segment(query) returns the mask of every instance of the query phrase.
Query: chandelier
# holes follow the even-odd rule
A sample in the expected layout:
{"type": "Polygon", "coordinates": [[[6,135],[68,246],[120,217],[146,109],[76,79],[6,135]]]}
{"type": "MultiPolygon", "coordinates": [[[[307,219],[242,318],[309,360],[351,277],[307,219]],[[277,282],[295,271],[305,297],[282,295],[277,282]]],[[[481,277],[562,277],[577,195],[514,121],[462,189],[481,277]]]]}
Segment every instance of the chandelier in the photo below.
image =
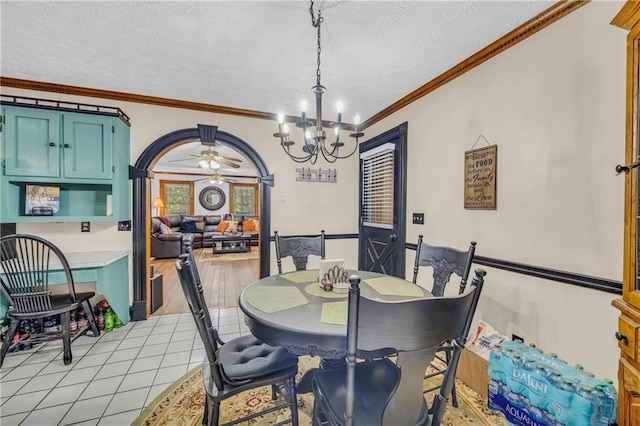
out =
{"type": "Polygon", "coordinates": [[[315,124],[307,119],[307,103],[305,99],[301,103],[301,120],[294,125],[302,130],[304,144],[302,148],[303,154],[297,155],[291,152],[291,146],[296,143],[291,139],[288,126],[285,122],[285,116],[281,111],[278,115],[278,132],[272,136],[280,139],[280,144],[287,155],[296,162],[301,163],[308,161],[312,164],[315,164],[320,153],[328,163],[333,163],[339,159],[347,158],[354,154],[358,146],[358,139],[365,134],[357,131],[360,120],[358,115],[354,116],[353,133],[348,135],[356,140],[352,151],[344,156],[339,150],[346,144],[340,140],[340,132],[349,126],[342,122],[342,102],[338,101],[336,106],[337,112],[337,121],[330,123],[330,127],[334,129],[335,139],[330,144],[327,140],[326,132],[323,128],[322,113],[322,95],[328,90],[321,83],[321,24],[323,20],[320,9],[316,17],[314,11],[314,1],[310,0],[310,11],[312,26],[317,29],[317,60],[316,83],[311,90],[315,96],[316,112],[315,124]]]}

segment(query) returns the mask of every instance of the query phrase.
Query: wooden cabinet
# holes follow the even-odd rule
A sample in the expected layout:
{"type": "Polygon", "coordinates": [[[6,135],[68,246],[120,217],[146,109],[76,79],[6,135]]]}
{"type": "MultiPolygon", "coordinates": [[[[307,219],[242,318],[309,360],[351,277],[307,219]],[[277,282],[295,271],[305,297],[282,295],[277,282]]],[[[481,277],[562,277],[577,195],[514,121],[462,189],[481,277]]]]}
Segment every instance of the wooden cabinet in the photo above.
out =
{"type": "Polygon", "coordinates": [[[48,109],[3,105],[2,149],[3,167],[0,185],[0,221],[7,223],[16,222],[43,222],[118,221],[130,219],[130,193],[128,179],[129,157],[129,125],[118,117],[93,113],[79,113],[48,109]],[[25,207],[28,185],[49,186],[59,188],[59,209],[54,216],[35,216],[27,213],[25,207]]]}
{"type": "Polygon", "coordinates": [[[639,138],[638,130],[640,123],[638,119],[639,98],[640,30],[640,3],[636,1],[627,1],[611,23],[629,31],[627,42],[627,74],[625,162],[618,170],[624,174],[625,183],[624,230],[623,297],[613,301],[613,306],[620,310],[618,329],[616,333],[620,354],[618,377],[618,424],[622,426],[631,425],[640,426],[640,350],[639,346],[640,314],[640,241],[638,232],[640,217],[640,206],[638,193],[639,138]]]}

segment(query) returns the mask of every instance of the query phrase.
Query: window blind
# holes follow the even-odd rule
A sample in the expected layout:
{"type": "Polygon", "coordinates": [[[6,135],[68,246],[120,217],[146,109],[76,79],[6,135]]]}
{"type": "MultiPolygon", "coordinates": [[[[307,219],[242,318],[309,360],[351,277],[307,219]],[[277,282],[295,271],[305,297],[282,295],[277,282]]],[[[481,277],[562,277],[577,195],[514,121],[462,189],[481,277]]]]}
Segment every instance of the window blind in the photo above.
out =
{"type": "Polygon", "coordinates": [[[395,145],[389,143],[380,146],[361,154],[362,168],[362,187],[363,225],[366,226],[393,229],[394,205],[394,164],[395,145]]]}

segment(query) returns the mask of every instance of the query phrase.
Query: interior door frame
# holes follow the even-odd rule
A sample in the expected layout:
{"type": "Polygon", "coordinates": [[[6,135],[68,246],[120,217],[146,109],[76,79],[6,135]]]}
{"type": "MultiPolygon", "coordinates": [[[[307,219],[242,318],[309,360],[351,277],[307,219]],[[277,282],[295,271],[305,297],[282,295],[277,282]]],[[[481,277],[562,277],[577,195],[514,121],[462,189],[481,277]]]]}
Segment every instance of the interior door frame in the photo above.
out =
{"type": "Polygon", "coordinates": [[[238,151],[252,163],[258,172],[260,215],[260,279],[270,275],[270,233],[271,189],[274,184],[274,176],[270,173],[264,160],[252,146],[243,140],[231,134],[218,130],[217,126],[198,124],[197,128],[191,128],[174,131],[161,137],[149,145],[141,154],[135,164],[129,168],[129,177],[132,181],[133,195],[133,224],[132,228],[133,248],[132,264],[133,272],[133,298],[130,312],[132,321],[145,320],[149,311],[149,275],[150,227],[149,223],[151,215],[150,184],[151,168],[158,156],[179,145],[199,140],[204,143],[220,142],[238,151]]]}
{"type": "MultiPolygon", "coordinates": [[[[394,268],[397,272],[398,276],[405,277],[406,273],[406,252],[405,248],[406,234],[406,225],[407,209],[406,205],[407,183],[407,142],[408,122],[404,122],[396,127],[389,130],[361,144],[359,151],[361,153],[387,143],[393,143],[395,147],[394,182],[394,227],[392,231],[400,242],[401,249],[397,254],[396,260],[394,268]]],[[[359,217],[358,260],[359,269],[364,269],[366,241],[363,237],[363,205],[360,201],[359,217]]],[[[359,187],[359,200],[362,201],[363,185],[362,178],[360,178],[359,187]]],[[[360,168],[362,173],[362,160],[360,160],[360,168]]]]}

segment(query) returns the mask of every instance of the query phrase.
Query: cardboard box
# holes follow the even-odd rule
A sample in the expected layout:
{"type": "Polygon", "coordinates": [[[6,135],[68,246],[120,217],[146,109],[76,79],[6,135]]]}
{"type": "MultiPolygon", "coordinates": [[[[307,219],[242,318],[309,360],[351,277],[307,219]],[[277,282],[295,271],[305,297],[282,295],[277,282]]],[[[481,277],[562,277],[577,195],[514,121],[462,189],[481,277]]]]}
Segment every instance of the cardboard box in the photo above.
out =
{"type": "Polygon", "coordinates": [[[466,348],[464,348],[461,354],[456,372],[456,377],[473,389],[486,399],[487,399],[487,390],[489,382],[488,369],[488,361],[466,348]]]}

